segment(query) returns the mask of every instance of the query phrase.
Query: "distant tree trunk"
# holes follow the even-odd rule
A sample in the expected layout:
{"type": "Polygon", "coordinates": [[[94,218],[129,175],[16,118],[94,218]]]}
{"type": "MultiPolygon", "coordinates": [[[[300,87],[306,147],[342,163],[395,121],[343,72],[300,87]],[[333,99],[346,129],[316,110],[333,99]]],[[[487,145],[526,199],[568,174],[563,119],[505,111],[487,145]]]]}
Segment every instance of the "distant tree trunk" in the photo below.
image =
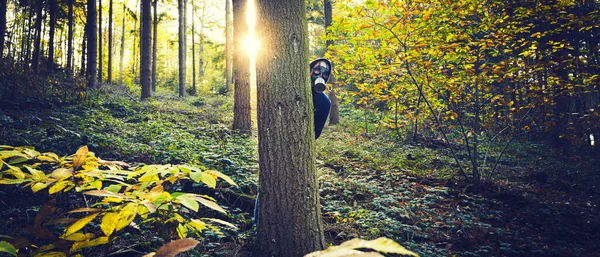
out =
{"type": "Polygon", "coordinates": [[[42,12],[43,2],[39,2],[35,5],[36,7],[36,15],[35,32],[34,50],[32,60],[32,66],[34,73],[38,73],[39,60],[41,48],[41,40],[42,32],[41,34],[42,26],[42,12]]]}
{"type": "Polygon", "coordinates": [[[26,43],[26,48],[27,48],[26,52],[26,56],[24,59],[24,63],[29,63],[33,60],[29,59],[31,58],[31,40],[32,28],[35,26],[31,26],[33,17],[33,3],[31,3],[31,5],[29,7],[29,12],[28,27],[28,31],[26,43]]]}
{"type": "Polygon", "coordinates": [[[86,27],[87,35],[87,48],[88,46],[87,55],[87,72],[86,72],[88,83],[88,88],[96,88],[97,59],[97,37],[96,4],[96,0],[87,0],[88,8],[87,18],[86,22],[87,28],[86,27]]]}
{"type": "Polygon", "coordinates": [[[82,48],[81,53],[82,51],[81,60],[80,73],[83,78],[84,76],[85,78],[87,69],[86,68],[86,55],[87,45],[86,47],[87,39],[87,23],[86,23],[83,34],[82,41],[82,48]]]}
{"type": "Polygon", "coordinates": [[[322,249],[326,246],[324,238],[315,164],[314,117],[308,70],[308,36],[304,0],[284,0],[280,1],[257,1],[257,32],[262,44],[261,51],[257,59],[257,78],[260,180],[258,233],[256,245],[257,256],[276,256],[299,257],[311,252],[322,249]]]}
{"type": "Polygon", "coordinates": [[[50,18],[49,39],[49,47],[47,68],[49,72],[53,72],[54,60],[54,47],[55,35],[56,13],[56,0],[49,0],[49,14],[50,18]]]}
{"type": "Polygon", "coordinates": [[[203,51],[204,53],[203,40],[204,36],[203,35],[203,27],[200,28],[199,47],[199,79],[201,86],[204,79],[204,68],[203,51]]]}
{"type": "Polygon", "coordinates": [[[102,0],[99,0],[98,21],[98,58],[98,86],[101,86],[103,78],[103,46],[102,39],[103,35],[102,26],[102,0]]]}
{"type": "Polygon", "coordinates": [[[58,45],[60,49],[60,53],[61,53],[59,57],[57,58],[60,58],[60,64],[64,64],[65,55],[64,46],[64,41],[65,43],[64,36],[64,31],[62,28],[60,31],[59,38],[58,36],[59,40],[58,45]]]}
{"type": "Polygon", "coordinates": [[[195,21],[195,15],[194,17],[195,11],[194,0],[191,1],[192,9],[192,19],[191,24],[192,24],[191,28],[192,44],[192,71],[193,69],[192,78],[192,95],[196,95],[196,75],[195,46],[195,25],[194,27],[195,21]]]}
{"type": "Polygon", "coordinates": [[[122,16],[123,14],[122,21],[122,27],[121,44],[120,55],[119,74],[119,85],[123,87],[123,69],[124,63],[125,35],[125,29],[126,15],[125,10],[126,12],[126,7],[125,3],[123,3],[123,7],[122,16]]]}
{"type": "Polygon", "coordinates": [[[108,32],[109,34],[108,51],[109,51],[108,58],[107,83],[112,84],[112,64],[113,58],[112,60],[113,54],[113,0],[109,0],[109,22],[108,26],[109,26],[108,32]]]}
{"type": "Polygon", "coordinates": [[[153,40],[152,61],[152,91],[156,93],[156,87],[157,81],[156,82],[157,55],[157,36],[158,30],[157,32],[158,26],[157,5],[158,0],[154,0],[153,3],[154,16],[153,29],[153,40]]]}
{"type": "Polygon", "coordinates": [[[68,0],[68,43],[67,49],[68,47],[67,54],[67,70],[68,70],[70,74],[73,70],[73,64],[72,59],[73,61],[73,1],[75,0],[68,0]]]}
{"type": "Polygon", "coordinates": [[[7,4],[7,0],[0,0],[0,59],[2,59],[3,55],[5,41],[6,25],[6,18],[7,4]]]}
{"type": "Polygon", "coordinates": [[[151,49],[152,45],[151,36],[151,16],[152,18],[151,0],[142,0],[142,5],[141,18],[142,23],[141,28],[141,61],[140,59],[141,67],[141,73],[140,77],[142,86],[141,99],[143,100],[151,97],[152,88],[151,79],[151,49]]]}
{"type": "Polygon", "coordinates": [[[203,31],[204,27],[206,11],[206,4],[207,3],[203,2],[202,6],[201,19],[200,17],[199,47],[199,79],[201,86],[204,79],[204,64],[203,55],[204,49],[203,45],[204,39],[203,31]]]}
{"type": "Polygon", "coordinates": [[[234,116],[233,129],[238,130],[243,133],[251,134],[251,116],[250,93],[249,55],[243,51],[243,42],[242,38],[247,35],[248,28],[246,22],[245,3],[248,1],[242,0],[232,0],[233,12],[233,29],[234,33],[233,40],[234,43],[233,76],[235,86],[234,95],[234,116]]]}
{"type": "MultiPolygon", "coordinates": [[[[331,107],[329,117],[329,125],[335,125],[339,123],[339,102],[337,96],[333,87],[335,83],[335,77],[331,73],[330,84],[332,85],[330,91],[329,89],[328,95],[331,101],[331,107]]],[[[327,34],[327,30],[332,24],[332,5],[331,0],[324,0],[325,27],[327,34]]],[[[333,40],[326,40],[326,51],[329,51],[331,46],[333,45],[333,40]]]]}
{"type": "Polygon", "coordinates": [[[232,0],[226,0],[226,48],[225,55],[226,59],[226,86],[225,91],[227,93],[232,91],[233,75],[233,54],[234,56],[233,49],[233,32],[234,34],[233,21],[232,0]]]}
{"type": "Polygon", "coordinates": [[[179,24],[179,87],[178,89],[179,97],[185,97],[186,68],[186,23],[185,10],[186,0],[178,0],[179,24]]]}
{"type": "MultiPolygon", "coordinates": [[[[22,25],[21,32],[22,33],[21,38],[21,43],[19,60],[23,63],[27,63],[26,55],[26,51],[25,49],[27,48],[25,44],[28,39],[28,33],[26,34],[25,32],[26,24],[28,29],[30,25],[29,22],[28,22],[24,20],[22,25]]],[[[26,17],[26,12],[28,8],[24,7],[22,13],[23,11],[23,17],[26,17]]],[[[28,31],[29,33],[29,28],[28,31]]]]}
{"type": "MultiPolygon", "coordinates": [[[[137,40],[137,36],[135,36],[135,35],[139,34],[138,27],[138,18],[136,17],[134,17],[134,37],[133,52],[134,60],[132,67],[132,73],[135,76],[137,68],[137,51],[136,49],[138,44],[137,40]]],[[[137,3],[136,4],[137,6],[137,3]]]]}

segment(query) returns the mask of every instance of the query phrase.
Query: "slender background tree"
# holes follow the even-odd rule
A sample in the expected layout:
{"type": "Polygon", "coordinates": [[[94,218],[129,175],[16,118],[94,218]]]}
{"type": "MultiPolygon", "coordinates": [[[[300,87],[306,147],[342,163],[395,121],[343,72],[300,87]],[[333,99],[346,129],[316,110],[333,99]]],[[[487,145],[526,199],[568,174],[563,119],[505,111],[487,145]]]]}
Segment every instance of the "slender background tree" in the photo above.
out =
{"type": "Polygon", "coordinates": [[[4,49],[5,40],[6,26],[6,20],[7,4],[7,0],[0,0],[0,58],[1,60],[3,55],[4,49]]]}
{"type": "Polygon", "coordinates": [[[157,62],[157,52],[158,30],[158,25],[157,6],[158,0],[154,0],[153,3],[153,38],[152,42],[153,46],[152,55],[152,91],[156,93],[157,78],[156,74],[157,62]]]}
{"type": "Polygon", "coordinates": [[[87,0],[87,15],[86,24],[87,46],[87,71],[86,73],[88,82],[87,84],[88,88],[96,88],[97,62],[96,64],[97,56],[97,43],[96,10],[96,0],[87,0]]]}
{"type": "Polygon", "coordinates": [[[97,56],[98,64],[98,71],[97,69],[98,75],[98,86],[102,86],[103,76],[103,40],[102,21],[103,23],[102,16],[103,9],[102,6],[102,0],[99,0],[98,13],[98,45],[98,58],[97,56]]]}
{"type": "Polygon", "coordinates": [[[151,97],[152,88],[151,79],[151,50],[152,46],[151,33],[151,20],[152,15],[151,6],[152,5],[151,0],[142,0],[141,25],[141,61],[141,67],[140,71],[141,73],[140,77],[142,86],[141,98],[142,100],[151,97]]]}
{"type": "Polygon", "coordinates": [[[186,73],[186,4],[187,0],[178,0],[179,26],[179,36],[178,34],[179,42],[179,84],[178,91],[179,97],[185,97],[186,73]]]}
{"type": "Polygon", "coordinates": [[[244,49],[244,38],[248,36],[248,29],[246,19],[246,6],[247,0],[232,0],[233,12],[233,29],[234,33],[233,40],[234,44],[233,73],[234,84],[235,88],[234,93],[234,117],[233,128],[247,134],[251,134],[251,116],[250,93],[250,58],[248,53],[244,49]]]}
{"type": "Polygon", "coordinates": [[[226,59],[225,62],[226,68],[225,75],[226,81],[225,92],[232,92],[233,76],[233,59],[234,54],[233,43],[234,31],[232,3],[233,0],[226,0],[226,21],[225,32],[226,38],[225,55],[226,59]]]}
{"type": "Polygon", "coordinates": [[[107,82],[112,85],[112,75],[113,53],[113,0],[109,0],[109,9],[108,34],[109,38],[108,43],[108,58],[107,77],[107,82]]]}

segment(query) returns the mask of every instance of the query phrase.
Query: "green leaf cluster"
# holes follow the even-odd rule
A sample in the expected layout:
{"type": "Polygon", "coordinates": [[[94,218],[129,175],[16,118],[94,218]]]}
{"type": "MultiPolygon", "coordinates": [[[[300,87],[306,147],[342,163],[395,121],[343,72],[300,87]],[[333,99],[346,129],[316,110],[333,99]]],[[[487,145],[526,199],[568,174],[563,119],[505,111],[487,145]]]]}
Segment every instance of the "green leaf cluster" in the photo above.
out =
{"type": "MultiPolygon", "coordinates": [[[[193,218],[189,214],[203,209],[226,213],[225,209],[218,205],[213,197],[206,195],[170,191],[164,188],[174,189],[186,181],[204,185],[211,189],[216,189],[219,178],[233,186],[238,186],[230,177],[218,171],[190,165],[150,165],[138,164],[134,166],[120,161],[106,161],[99,158],[85,146],[79,148],[75,154],[59,158],[55,153],[41,153],[30,147],[14,147],[5,145],[0,147],[0,184],[17,184],[36,192],[47,190],[49,195],[64,193],[82,193],[88,196],[93,196],[94,202],[91,206],[71,210],[65,213],[71,215],[86,214],[81,218],[61,218],[50,220],[47,224],[69,224],[59,238],[71,242],[70,252],[74,253],[84,248],[105,244],[116,238],[121,231],[130,226],[137,228],[142,226],[158,228],[163,231],[175,230],[178,237],[185,238],[192,235],[200,238],[203,230],[210,229],[220,233],[220,229],[214,225],[224,225],[237,230],[233,224],[216,218],[193,218]],[[101,233],[95,232],[90,223],[98,223],[101,233]]],[[[56,211],[54,207],[41,208],[36,219],[36,228],[41,229],[43,219],[56,211]]],[[[172,236],[166,233],[167,238],[172,236]]]]}

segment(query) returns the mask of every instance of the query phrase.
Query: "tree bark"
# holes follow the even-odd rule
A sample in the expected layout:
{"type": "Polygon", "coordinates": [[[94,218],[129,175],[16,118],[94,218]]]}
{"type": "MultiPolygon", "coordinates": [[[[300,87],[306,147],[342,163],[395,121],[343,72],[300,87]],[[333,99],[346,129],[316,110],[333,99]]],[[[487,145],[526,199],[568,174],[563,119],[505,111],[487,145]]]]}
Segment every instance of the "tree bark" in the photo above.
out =
{"type": "Polygon", "coordinates": [[[87,27],[86,29],[87,35],[87,70],[86,74],[87,76],[87,84],[88,88],[92,89],[96,89],[97,57],[97,37],[96,4],[96,0],[87,0],[87,4],[88,10],[86,23],[87,27]]]}
{"type": "Polygon", "coordinates": [[[232,0],[226,0],[226,49],[225,53],[226,55],[226,74],[225,72],[226,80],[226,85],[225,89],[226,93],[232,92],[233,74],[233,67],[234,63],[233,58],[234,58],[233,39],[234,34],[233,21],[232,0]]]}
{"type": "Polygon", "coordinates": [[[35,26],[31,26],[33,17],[33,3],[31,3],[31,5],[29,7],[29,12],[28,27],[28,31],[26,43],[27,46],[25,47],[27,48],[26,52],[26,56],[24,59],[24,63],[30,63],[32,57],[31,56],[31,40],[32,28],[35,26]]]}
{"type": "MultiPolygon", "coordinates": [[[[26,63],[25,53],[26,45],[25,45],[28,34],[27,36],[25,32],[26,24],[29,28],[30,23],[29,25],[24,19],[22,24],[21,31],[21,44],[19,56],[19,60],[23,63],[26,63]]],[[[23,17],[26,17],[26,12],[27,8],[25,7],[23,7],[23,17]]]]}
{"type": "Polygon", "coordinates": [[[203,2],[202,7],[202,9],[200,21],[199,44],[199,79],[201,86],[203,81],[204,75],[204,64],[203,55],[204,49],[203,45],[204,39],[203,31],[205,24],[206,8],[206,4],[207,3],[203,2]]]}
{"type": "Polygon", "coordinates": [[[233,29],[234,33],[233,40],[234,43],[233,76],[235,86],[234,95],[234,116],[233,129],[238,130],[243,133],[247,134],[251,134],[251,115],[250,92],[250,72],[249,68],[250,64],[249,55],[243,51],[243,42],[242,38],[246,36],[248,31],[246,20],[245,5],[248,1],[240,0],[232,0],[233,12],[233,29]]]}
{"type": "Polygon", "coordinates": [[[56,21],[56,0],[49,0],[49,14],[50,18],[49,39],[49,47],[47,67],[48,71],[53,72],[54,60],[55,29],[56,21]]]}
{"type": "Polygon", "coordinates": [[[87,70],[86,67],[86,55],[87,45],[86,47],[87,39],[87,23],[86,23],[83,34],[82,39],[82,53],[81,58],[80,73],[82,77],[85,77],[86,75],[87,70]]]}
{"type": "Polygon", "coordinates": [[[141,99],[143,100],[151,97],[151,54],[151,16],[152,18],[151,9],[151,0],[142,0],[142,4],[141,19],[142,23],[141,28],[141,58],[140,63],[141,73],[140,77],[142,86],[141,99]]]}
{"type": "Polygon", "coordinates": [[[194,27],[195,21],[195,15],[194,17],[195,11],[194,0],[191,1],[192,9],[192,17],[191,26],[192,46],[192,74],[192,95],[196,95],[196,73],[195,44],[195,25],[194,27]]]}
{"type": "MultiPolygon", "coordinates": [[[[136,76],[137,64],[137,47],[138,43],[137,40],[137,36],[134,36],[139,34],[138,26],[138,22],[139,20],[137,16],[133,16],[134,22],[134,34],[133,50],[134,61],[132,67],[131,65],[132,73],[133,75],[134,73],[134,77],[136,76]]],[[[136,7],[137,5],[138,1],[137,3],[136,1],[136,7]]]]}
{"type": "Polygon", "coordinates": [[[73,70],[73,17],[73,1],[75,0],[68,0],[68,43],[67,49],[68,47],[67,54],[67,70],[68,70],[70,74],[73,70]]]}
{"type": "Polygon", "coordinates": [[[153,3],[154,16],[153,27],[153,40],[152,61],[152,92],[156,92],[156,88],[157,80],[156,82],[157,54],[157,35],[158,23],[157,8],[157,4],[158,0],[154,0],[153,3]]]}
{"type": "Polygon", "coordinates": [[[120,55],[119,74],[119,85],[123,87],[123,73],[124,59],[125,39],[125,29],[126,15],[125,10],[126,12],[126,7],[124,3],[123,4],[123,9],[122,13],[123,17],[122,18],[122,27],[121,44],[120,55]]]}
{"type": "Polygon", "coordinates": [[[102,84],[103,76],[103,46],[102,39],[103,35],[102,28],[102,0],[99,0],[98,17],[98,58],[98,84],[96,85],[100,86],[102,84]]]}
{"type": "Polygon", "coordinates": [[[6,18],[7,4],[7,0],[0,0],[0,59],[2,59],[3,55],[5,41],[6,25],[6,18]]]}
{"type": "Polygon", "coordinates": [[[35,34],[34,49],[32,60],[32,67],[34,72],[38,74],[39,68],[38,70],[41,45],[41,40],[42,32],[41,34],[42,24],[42,10],[43,2],[38,2],[36,5],[35,3],[36,11],[35,34]]]}
{"type": "MultiPolygon", "coordinates": [[[[331,107],[329,117],[329,125],[335,125],[339,123],[339,102],[337,96],[333,87],[335,84],[335,78],[332,72],[330,80],[331,88],[328,93],[328,97],[330,98],[331,103],[331,107]]],[[[324,0],[325,27],[326,33],[328,28],[332,26],[332,5],[331,0],[324,0]]],[[[330,46],[334,44],[332,40],[326,40],[326,51],[329,51],[330,46]]]]}
{"type": "Polygon", "coordinates": [[[108,57],[107,82],[112,85],[112,67],[113,47],[113,0],[109,0],[109,25],[108,23],[109,28],[108,31],[109,35],[108,50],[109,52],[108,57]]]}
{"type": "Polygon", "coordinates": [[[315,162],[315,154],[313,108],[308,70],[308,38],[304,0],[284,0],[282,1],[258,1],[257,8],[258,23],[257,36],[263,40],[260,54],[257,58],[257,76],[260,182],[257,248],[257,256],[283,256],[296,257],[318,250],[322,250],[325,246],[321,216],[315,162]]]}
{"type": "Polygon", "coordinates": [[[178,0],[179,22],[179,82],[179,87],[178,89],[179,97],[184,97],[185,95],[186,69],[185,64],[186,66],[186,29],[185,10],[186,0],[178,0]]]}

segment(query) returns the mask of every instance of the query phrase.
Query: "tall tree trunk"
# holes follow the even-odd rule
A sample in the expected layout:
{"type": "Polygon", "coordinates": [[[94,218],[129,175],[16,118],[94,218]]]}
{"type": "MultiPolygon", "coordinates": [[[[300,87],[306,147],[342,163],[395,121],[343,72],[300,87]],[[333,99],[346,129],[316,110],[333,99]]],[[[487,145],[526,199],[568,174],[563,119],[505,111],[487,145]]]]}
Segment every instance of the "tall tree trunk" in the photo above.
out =
{"type": "Polygon", "coordinates": [[[102,0],[99,0],[98,17],[98,58],[98,86],[102,86],[103,76],[103,45],[102,40],[103,36],[102,25],[102,11],[103,13],[102,4],[102,0]]]}
{"type": "Polygon", "coordinates": [[[257,58],[257,78],[260,182],[259,193],[259,215],[257,243],[257,256],[281,256],[298,257],[310,252],[323,249],[325,246],[315,164],[314,117],[308,70],[308,38],[304,0],[283,0],[281,1],[258,1],[257,12],[258,21],[257,36],[263,40],[260,54],[257,58]]]}
{"type": "MultiPolygon", "coordinates": [[[[19,60],[23,63],[26,63],[25,55],[26,51],[25,52],[26,46],[25,44],[27,36],[25,32],[26,25],[28,26],[31,24],[28,24],[24,19],[23,21],[21,31],[21,43],[19,60]]],[[[23,17],[26,17],[26,12],[27,8],[25,7],[24,6],[22,13],[23,11],[23,17]]]]}
{"type": "Polygon", "coordinates": [[[194,17],[195,11],[194,0],[191,1],[192,9],[191,29],[192,43],[192,91],[192,95],[196,95],[196,73],[195,52],[195,15],[194,17]]]}
{"type": "Polygon", "coordinates": [[[156,88],[157,80],[156,82],[157,54],[157,35],[158,23],[157,8],[157,4],[158,0],[154,0],[153,3],[154,16],[153,29],[153,40],[152,45],[153,43],[152,58],[152,91],[156,93],[156,88]]]}
{"type": "Polygon", "coordinates": [[[86,67],[86,58],[87,52],[86,54],[87,48],[86,44],[87,42],[87,23],[86,23],[83,34],[82,39],[82,48],[81,53],[82,51],[81,58],[80,73],[82,77],[85,77],[86,75],[87,70],[86,67]]]}
{"type": "Polygon", "coordinates": [[[125,29],[126,15],[125,10],[126,12],[126,7],[125,3],[123,3],[123,7],[122,16],[123,14],[122,21],[122,25],[121,44],[120,55],[119,74],[119,85],[123,87],[123,69],[124,63],[125,35],[125,29]]]}
{"type": "MultiPolygon", "coordinates": [[[[329,117],[329,125],[335,125],[339,123],[339,102],[336,94],[334,88],[335,82],[335,78],[332,72],[330,80],[331,88],[328,93],[328,97],[330,98],[331,102],[331,107],[329,117]]],[[[324,0],[325,27],[327,34],[327,30],[332,24],[332,5],[331,0],[324,0]]],[[[328,51],[333,44],[333,40],[326,40],[326,51],[328,51]]]]}
{"type": "MultiPolygon", "coordinates": [[[[204,79],[204,63],[203,54],[204,50],[203,43],[204,39],[203,32],[203,27],[200,28],[199,47],[199,55],[198,53],[199,59],[199,78],[200,84],[201,86],[204,79]]],[[[203,24],[202,21],[201,24],[203,24]]]]}
{"type": "Polygon", "coordinates": [[[43,2],[37,2],[37,4],[35,4],[36,10],[35,36],[33,57],[32,58],[32,66],[34,73],[38,73],[39,60],[41,48],[41,40],[42,32],[41,34],[42,26],[42,12],[43,2]]]}
{"type": "Polygon", "coordinates": [[[140,77],[142,86],[141,99],[143,100],[151,97],[151,54],[152,41],[151,40],[151,19],[152,15],[151,8],[151,0],[142,0],[141,21],[142,22],[141,29],[141,52],[140,69],[141,74],[140,77]]]}
{"type": "Polygon", "coordinates": [[[65,51],[64,44],[65,43],[64,36],[64,29],[61,29],[60,31],[59,38],[58,36],[59,40],[58,45],[61,53],[59,57],[57,58],[60,58],[60,64],[64,64],[65,54],[64,55],[65,51]]]}
{"type": "Polygon", "coordinates": [[[178,89],[179,97],[185,97],[186,68],[186,21],[185,10],[186,0],[178,0],[179,24],[179,83],[179,87],[178,89]]]}
{"type": "Polygon", "coordinates": [[[6,22],[7,0],[0,0],[0,59],[2,59],[3,55],[5,41],[6,23],[6,22]]]}
{"type": "Polygon", "coordinates": [[[233,54],[234,56],[233,49],[233,32],[234,34],[233,21],[232,0],[226,0],[226,48],[225,55],[226,53],[226,74],[225,72],[226,80],[226,85],[225,89],[226,93],[230,92],[232,91],[233,75],[233,54]]]}
{"type": "Polygon", "coordinates": [[[49,0],[49,14],[50,18],[49,39],[49,47],[47,68],[49,72],[53,72],[54,60],[54,49],[56,17],[56,4],[57,6],[56,0],[49,0]]]}
{"type": "Polygon", "coordinates": [[[112,85],[112,64],[113,58],[112,60],[113,54],[113,0],[109,0],[109,22],[108,27],[109,25],[108,34],[109,32],[108,51],[109,51],[108,56],[108,65],[107,78],[107,82],[112,85]]]}
{"type": "Polygon", "coordinates": [[[96,5],[96,0],[87,0],[87,4],[88,10],[86,23],[87,27],[86,29],[87,35],[87,70],[86,74],[88,82],[88,88],[96,88],[97,59],[97,36],[96,5]]]}
{"type": "Polygon", "coordinates": [[[251,134],[251,116],[250,93],[250,72],[249,67],[250,65],[249,54],[243,50],[243,42],[242,38],[247,35],[248,29],[246,21],[245,3],[248,2],[244,0],[232,0],[233,12],[233,29],[234,33],[233,40],[234,44],[233,77],[235,85],[234,96],[234,116],[233,129],[239,130],[241,133],[251,134]]]}
{"type": "Polygon", "coordinates": [[[26,51],[26,56],[24,59],[24,63],[31,63],[31,38],[32,30],[34,26],[31,26],[33,17],[33,3],[31,3],[31,4],[29,7],[29,11],[28,28],[28,32],[27,36],[26,45],[27,50],[26,51]]]}
{"type": "Polygon", "coordinates": [[[205,23],[206,9],[206,4],[204,1],[202,4],[202,10],[200,19],[199,46],[199,79],[201,86],[204,79],[204,64],[203,55],[204,49],[203,45],[204,39],[203,31],[205,23]]]}
{"type": "MultiPolygon", "coordinates": [[[[134,35],[133,52],[134,60],[132,67],[132,73],[135,76],[137,68],[137,45],[138,45],[137,36],[134,36],[139,34],[138,27],[138,18],[136,17],[134,17],[134,35]]],[[[139,4],[139,2],[140,1],[136,2],[136,7],[138,2],[139,4]]]]}
{"type": "Polygon", "coordinates": [[[73,69],[73,61],[72,63],[73,57],[73,1],[75,0],[68,0],[68,40],[67,61],[67,70],[71,73],[73,69]]]}

